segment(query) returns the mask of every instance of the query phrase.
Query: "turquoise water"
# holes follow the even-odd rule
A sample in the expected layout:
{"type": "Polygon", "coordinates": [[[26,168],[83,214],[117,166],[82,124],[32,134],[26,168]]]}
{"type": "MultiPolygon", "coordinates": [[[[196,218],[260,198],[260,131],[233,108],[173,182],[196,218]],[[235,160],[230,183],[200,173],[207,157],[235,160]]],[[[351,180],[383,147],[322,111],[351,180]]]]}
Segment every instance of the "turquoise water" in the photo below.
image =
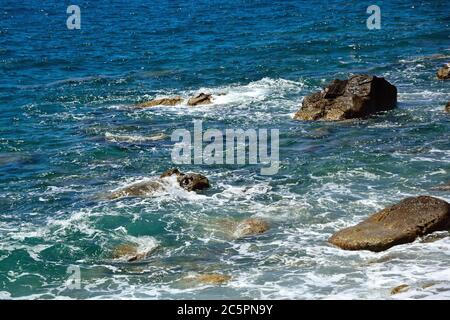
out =
{"type": "Polygon", "coordinates": [[[0,11],[0,298],[195,298],[227,299],[232,298],[391,298],[390,289],[401,284],[410,284],[411,290],[395,297],[430,298],[450,298],[450,239],[446,232],[380,253],[342,251],[327,244],[328,237],[338,229],[354,224],[371,213],[410,195],[429,194],[450,201],[450,193],[429,190],[435,185],[450,181],[450,118],[442,109],[450,97],[450,83],[435,80],[435,71],[450,58],[448,5],[442,1],[379,1],[382,17],[381,30],[369,31],[366,27],[368,0],[349,5],[342,1],[151,1],[78,1],[82,15],[81,30],[67,30],[66,2],[1,0],[0,11]],[[150,197],[104,200],[104,194],[137,181],[154,178],[172,166],[170,134],[177,128],[192,129],[192,120],[203,120],[204,128],[279,128],[281,169],[275,176],[262,176],[257,165],[182,165],[180,170],[200,172],[209,177],[213,188],[199,195],[175,187],[150,197]],[[345,123],[310,123],[291,120],[305,95],[317,90],[332,79],[360,72],[384,76],[399,89],[399,108],[361,121],[345,123]],[[175,107],[135,110],[132,104],[165,95],[189,96],[203,91],[216,95],[215,104],[198,108],[175,107]],[[272,228],[261,236],[238,240],[229,239],[224,220],[257,217],[267,220],[272,228]],[[129,241],[155,250],[144,262],[128,263],[110,258],[115,246],[129,241]],[[220,286],[198,284],[184,280],[191,275],[217,273],[233,276],[229,282],[220,286]],[[79,289],[67,288],[68,266],[79,266],[82,284],[79,289]],[[163,133],[169,137],[154,142],[147,138],[163,133]]]}

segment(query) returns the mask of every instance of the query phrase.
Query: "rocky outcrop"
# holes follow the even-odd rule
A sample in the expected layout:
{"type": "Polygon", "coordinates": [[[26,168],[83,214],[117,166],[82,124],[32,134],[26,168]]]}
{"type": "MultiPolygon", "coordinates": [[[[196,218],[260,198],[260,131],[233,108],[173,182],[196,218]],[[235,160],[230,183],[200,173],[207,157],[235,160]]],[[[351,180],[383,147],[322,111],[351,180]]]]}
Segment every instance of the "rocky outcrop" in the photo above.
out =
{"type": "Polygon", "coordinates": [[[211,94],[207,94],[201,93],[193,97],[188,100],[188,105],[191,106],[204,105],[213,103],[212,102],[212,96],[211,94]]]}
{"type": "Polygon", "coordinates": [[[186,174],[181,172],[177,169],[169,169],[159,177],[162,178],[168,177],[173,175],[177,176],[177,180],[181,187],[189,191],[196,191],[203,190],[210,187],[209,180],[204,176],[200,174],[192,173],[188,173],[186,174]]]}
{"type": "Polygon", "coordinates": [[[437,71],[437,78],[441,80],[446,80],[450,79],[450,64],[446,64],[437,71]]]}
{"type": "Polygon", "coordinates": [[[233,237],[236,238],[242,238],[256,235],[261,234],[269,230],[269,225],[264,220],[256,218],[250,218],[244,220],[240,222],[236,225],[233,233],[233,237]]]}
{"type": "Polygon", "coordinates": [[[450,102],[448,102],[444,109],[445,112],[450,113],[450,102]]]}
{"type": "Polygon", "coordinates": [[[391,84],[383,78],[379,78],[375,76],[363,75],[355,75],[346,80],[341,80],[337,79],[333,81],[321,92],[317,92],[305,97],[301,109],[295,114],[294,119],[301,120],[314,120],[337,121],[365,117],[378,112],[390,110],[396,107],[397,101],[397,90],[395,86],[391,84]]]}
{"type": "Polygon", "coordinates": [[[182,103],[184,100],[182,97],[178,96],[174,97],[166,98],[152,100],[147,102],[141,103],[136,106],[139,108],[146,108],[158,106],[174,106],[182,103]]]}
{"type": "Polygon", "coordinates": [[[393,246],[412,242],[418,237],[437,231],[450,229],[450,204],[442,200],[433,197],[425,196],[408,198],[371,216],[367,219],[355,226],[344,229],[333,235],[329,240],[330,243],[347,250],[368,250],[377,252],[387,250],[393,246]]]}
{"type": "Polygon", "coordinates": [[[162,191],[167,184],[167,182],[162,179],[175,175],[178,183],[182,188],[188,191],[198,191],[211,187],[208,178],[200,174],[192,173],[183,173],[176,169],[169,169],[161,175],[159,180],[153,180],[136,183],[130,185],[113,192],[106,197],[109,199],[115,199],[125,197],[131,197],[148,196],[158,191],[162,191]]]}

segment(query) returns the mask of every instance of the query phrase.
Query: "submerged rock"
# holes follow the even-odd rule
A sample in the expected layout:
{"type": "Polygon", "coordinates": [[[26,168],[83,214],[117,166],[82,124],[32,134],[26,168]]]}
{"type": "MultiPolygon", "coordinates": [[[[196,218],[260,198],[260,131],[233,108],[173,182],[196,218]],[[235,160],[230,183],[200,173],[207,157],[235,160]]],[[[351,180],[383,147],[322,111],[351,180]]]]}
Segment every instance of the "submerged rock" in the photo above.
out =
{"type": "Polygon", "coordinates": [[[218,285],[223,284],[227,282],[231,279],[231,276],[227,275],[217,274],[200,274],[195,277],[194,280],[200,283],[207,284],[218,285]]]}
{"type": "Polygon", "coordinates": [[[176,97],[165,98],[152,100],[147,102],[141,103],[136,106],[139,108],[145,108],[157,106],[174,106],[182,103],[184,99],[180,96],[176,96],[176,97]]]}
{"type": "Polygon", "coordinates": [[[437,78],[441,80],[446,80],[450,79],[450,64],[445,64],[444,66],[440,68],[437,72],[437,78]]]}
{"type": "Polygon", "coordinates": [[[368,250],[377,252],[387,250],[393,246],[412,242],[418,237],[437,231],[441,231],[450,229],[450,204],[445,201],[429,196],[420,196],[408,198],[371,216],[367,219],[355,226],[344,229],[334,234],[329,240],[330,243],[346,250],[368,250]]]}
{"type": "Polygon", "coordinates": [[[131,197],[146,196],[150,195],[155,192],[162,190],[164,186],[160,182],[156,181],[147,181],[143,182],[136,183],[118,190],[111,193],[108,197],[110,199],[115,199],[125,197],[131,197]]]}
{"type": "Polygon", "coordinates": [[[391,295],[394,295],[408,291],[410,287],[408,285],[404,284],[400,285],[396,287],[391,290],[391,295]]]}
{"type": "Polygon", "coordinates": [[[450,113],[450,102],[448,102],[444,109],[445,112],[450,113]]]}
{"type": "Polygon", "coordinates": [[[145,259],[145,258],[149,252],[138,252],[138,246],[134,244],[122,244],[113,249],[112,258],[115,259],[119,259],[124,260],[128,262],[131,262],[140,260],[145,259]]]}
{"type": "Polygon", "coordinates": [[[268,223],[261,219],[255,218],[250,218],[244,220],[237,224],[234,230],[233,235],[235,238],[241,238],[261,234],[269,230],[269,226],[268,223]]]}
{"type": "Polygon", "coordinates": [[[212,103],[212,96],[211,94],[207,94],[201,93],[193,97],[188,100],[188,105],[191,106],[203,105],[212,103]]]}
{"type": "Polygon", "coordinates": [[[305,97],[301,109],[295,114],[294,119],[301,120],[314,120],[337,121],[365,117],[377,112],[390,110],[396,107],[397,101],[397,90],[395,86],[391,84],[383,78],[379,78],[375,76],[363,75],[355,75],[346,80],[341,80],[337,79],[333,81],[321,92],[317,92],[305,97]]]}

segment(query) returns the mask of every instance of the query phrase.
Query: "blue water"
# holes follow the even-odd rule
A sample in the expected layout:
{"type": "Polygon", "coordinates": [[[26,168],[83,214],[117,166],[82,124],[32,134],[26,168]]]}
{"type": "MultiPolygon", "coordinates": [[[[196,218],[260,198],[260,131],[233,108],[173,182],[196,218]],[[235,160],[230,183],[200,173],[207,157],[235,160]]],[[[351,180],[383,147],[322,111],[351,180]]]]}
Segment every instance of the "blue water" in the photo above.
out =
{"type": "Polygon", "coordinates": [[[450,298],[450,239],[446,232],[380,253],[342,251],[327,244],[328,237],[338,229],[354,224],[373,212],[410,195],[430,194],[450,201],[450,193],[429,190],[435,185],[450,181],[450,118],[442,109],[450,97],[450,82],[436,81],[435,71],[450,58],[450,15],[446,1],[377,1],[382,13],[381,30],[368,30],[366,25],[368,1],[250,1],[185,0],[181,1],[25,1],[2,0],[0,4],[0,271],[0,298],[207,298],[214,299],[243,298],[391,298],[390,288],[407,283],[412,289],[394,297],[450,298]],[[177,128],[192,129],[192,121],[201,119],[205,128],[279,128],[281,170],[275,176],[261,176],[258,166],[216,165],[183,165],[179,169],[203,173],[211,179],[212,189],[199,195],[175,187],[157,196],[108,200],[100,195],[143,179],[152,179],[172,166],[170,134],[177,128]],[[309,123],[291,120],[304,96],[319,89],[330,80],[360,72],[384,76],[399,89],[399,105],[396,110],[350,123],[309,123]],[[181,95],[188,97],[203,90],[216,96],[215,104],[194,109],[183,106],[137,110],[132,105],[160,96],[181,95]],[[238,240],[229,238],[224,221],[248,218],[257,217],[267,220],[272,228],[262,236],[238,240]],[[144,262],[128,263],[110,258],[115,246],[129,242],[156,249],[144,262]],[[232,276],[224,285],[204,285],[185,279],[205,272],[232,276]],[[67,5],[76,3],[81,9],[81,30],[67,30],[67,5]],[[80,267],[81,288],[67,287],[69,265],[80,267]],[[155,141],[144,138],[163,133],[170,137],[155,141]]]}

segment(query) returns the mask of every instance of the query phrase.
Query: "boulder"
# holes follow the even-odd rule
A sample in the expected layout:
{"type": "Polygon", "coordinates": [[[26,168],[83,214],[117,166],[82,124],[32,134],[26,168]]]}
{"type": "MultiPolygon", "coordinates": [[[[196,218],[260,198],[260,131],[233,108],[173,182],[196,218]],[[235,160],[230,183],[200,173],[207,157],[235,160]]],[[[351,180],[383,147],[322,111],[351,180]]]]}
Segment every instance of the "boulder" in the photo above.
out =
{"type": "Polygon", "coordinates": [[[179,185],[183,188],[188,191],[197,191],[209,188],[210,186],[209,180],[204,176],[200,174],[192,173],[188,173],[186,174],[181,172],[176,168],[174,169],[170,169],[165,172],[161,175],[161,179],[162,178],[168,177],[176,174],[179,185]]]}
{"type": "Polygon", "coordinates": [[[212,103],[212,96],[211,94],[207,94],[201,93],[193,97],[188,100],[188,105],[191,106],[203,105],[212,103]]]}
{"type": "Polygon", "coordinates": [[[445,64],[444,66],[440,68],[437,72],[437,78],[441,80],[446,80],[450,79],[450,64],[445,64]]]}
{"type": "Polygon", "coordinates": [[[237,224],[234,230],[233,234],[234,238],[242,238],[256,235],[261,234],[269,230],[269,226],[264,220],[256,218],[250,218],[244,220],[237,224]]]}
{"type": "Polygon", "coordinates": [[[391,84],[383,78],[379,78],[375,76],[363,75],[355,75],[346,80],[334,79],[323,91],[317,92],[305,97],[301,109],[295,114],[294,119],[301,120],[314,120],[337,121],[365,117],[377,112],[390,110],[396,107],[397,101],[397,90],[395,86],[391,84]]]}
{"type": "Polygon", "coordinates": [[[408,291],[411,288],[407,285],[405,284],[401,284],[403,285],[400,285],[396,287],[391,290],[391,295],[394,295],[408,291]]]}
{"type": "Polygon", "coordinates": [[[141,103],[136,106],[139,108],[145,108],[157,106],[174,106],[179,104],[183,102],[183,98],[179,96],[175,96],[177,97],[173,97],[158,99],[152,100],[147,102],[141,103]]]}
{"type": "Polygon", "coordinates": [[[450,102],[448,102],[444,109],[445,112],[450,113],[450,102]]]}
{"type": "Polygon", "coordinates": [[[418,237],[437,231],[446,230],[450,229],[450,204],[445,201],[429,196],[420,196],[408,198],[371,216],[367,219],[355,226],[344,229],[334,234],[329,240],[330,243],[346,250],[367,250],[378,252],[386,250],[393,246],[412,242],[418,237]]]}

